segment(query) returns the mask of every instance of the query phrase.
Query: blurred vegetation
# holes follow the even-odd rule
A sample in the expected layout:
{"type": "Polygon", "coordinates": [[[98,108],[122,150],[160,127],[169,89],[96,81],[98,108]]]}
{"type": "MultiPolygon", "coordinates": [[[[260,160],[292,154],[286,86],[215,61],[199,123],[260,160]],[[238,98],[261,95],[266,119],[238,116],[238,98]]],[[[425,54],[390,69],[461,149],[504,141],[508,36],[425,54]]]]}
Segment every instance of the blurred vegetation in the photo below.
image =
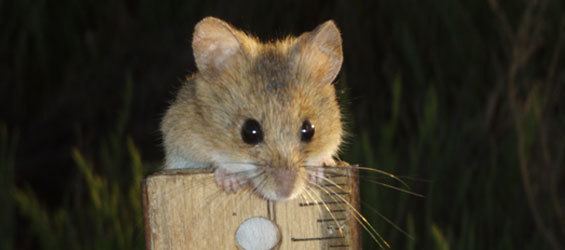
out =
{"type": "MultiPolygon", "coordinates": [[[[0,157],[0,249],[143,249],[139,183],[142,176],[156,169],[162,158],[158,128],[161,116],[185,75],[194,70],[189,41],[193,25],[204,16],[215,15],[265,39],[307,31],[327,19],[335,19],[343,34],[345,62],[338,84],[350,137],[342,153],[344,160],[405,176],[413,191],[426,196],[419,198],[382,187],[370,180],[391,181],[369,174],[363,174],[361,191],[365,214],[394,249],[563,249],[565,245],[565,98],[565,3],[555,0],[517,1],[477,0],[389,1],[239,1],[235,3],[220,1],[130,1],[20,0],[0,2],[0,157]],[[410,234],[405,235],[381,218],[381,214],[410,234]]],[[[364,248],[373,250],[374,244],[368,239],[364,248]]]]}
{"type": "Polygon", "coordinates": [[[73,150],[73,157],[84,180],[84,191],[79,188],[67,192],[72,198],[62,206],[54,211],[50,211],[41,206],[38,198],[31,189],[17,190],[14,194],[15,202],[21,213],[29,222],[29,234],[34,236],[37,241],[37,247],[43,249],[144,249],[143,216],[140,199],[140,184],[143,176],[141,159],[137,150],[130,139],[127,146],[131,159],[131,166],[123,165],[132,169],[130,182],[126,184],[113,181],[106,177],[95,174],[91,165],[77,149],[73,150]],[[84,200],[81,193],[88,193],[88,198],[84,200]]]}

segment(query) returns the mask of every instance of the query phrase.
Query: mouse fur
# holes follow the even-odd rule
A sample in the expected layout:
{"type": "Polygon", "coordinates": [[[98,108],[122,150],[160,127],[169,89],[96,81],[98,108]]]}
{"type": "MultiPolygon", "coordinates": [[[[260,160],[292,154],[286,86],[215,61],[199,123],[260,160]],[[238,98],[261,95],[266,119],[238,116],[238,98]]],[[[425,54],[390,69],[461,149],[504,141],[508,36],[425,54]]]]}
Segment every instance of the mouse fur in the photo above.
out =
{"type": "Polygon", "coordinates": [[[161,124],[166,156],[165,169],[214,167],[217,182],[225,191],[234,191],[248,184],[265,199],[282,200],[296,197],[313,177],[303,166],[332,166],[343,137],[341,116],[333,82],[339,72],[343,59],[341,35],[333,21],[327,21],[316,28],[297,37],[289,37],[279,40],[264,42],[235,28],[222,20],[207,16],[196,25],[192,41],[193,52],[198,70],[186,79],[173,102],[166,112],[161,124]],[[260,123],[264,136],[263,141],[256,145],[246,144],[242,139],[242,124],[248,119],[254,119],[260,123]],[[306,119],[314,125],[315,131],[310,143],[301,141],[300,128],[306,119]]]}

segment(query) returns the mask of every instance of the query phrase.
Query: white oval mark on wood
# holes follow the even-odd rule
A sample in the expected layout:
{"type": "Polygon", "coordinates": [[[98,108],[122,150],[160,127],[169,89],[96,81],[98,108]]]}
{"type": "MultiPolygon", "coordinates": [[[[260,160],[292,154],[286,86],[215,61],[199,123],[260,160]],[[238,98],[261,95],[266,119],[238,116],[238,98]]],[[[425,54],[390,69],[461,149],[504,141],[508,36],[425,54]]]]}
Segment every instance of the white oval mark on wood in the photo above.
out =
{"type": "Polygon", "coordinates": [[[280,239],[278,226],[275,223],[268,219],[263,217],[253,217],[244,221],[238,228],[236,232],[236,238],[237,244],[241,249],[250,250],[266,250],[273,249],[278,243],[280,239]]]}

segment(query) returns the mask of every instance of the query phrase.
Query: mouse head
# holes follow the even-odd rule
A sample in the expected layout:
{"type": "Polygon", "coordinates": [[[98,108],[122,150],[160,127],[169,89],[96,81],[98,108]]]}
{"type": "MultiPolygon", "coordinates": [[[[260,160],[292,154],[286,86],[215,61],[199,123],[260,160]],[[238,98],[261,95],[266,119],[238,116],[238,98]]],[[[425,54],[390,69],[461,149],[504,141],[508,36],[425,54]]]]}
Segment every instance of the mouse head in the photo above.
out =
{"type": "Polygon", "coordinates": [[[294,197],[302,191],[307,184],[308,176],[307,166],[320,166],[331,162],[341,142],[342,134],[341,116],[333,84],[342,64],[342,44],[339,31],[332,20],[325,22],[312,31],[295,38],[290,37],[277,41],[263,43],[218,19],[209,17],[196,24],[192,45],[198,72],[195,77],[195,95],[198,111],[204,123],[206,137],[217,154],[214,158],[218,166],[230,171],[230,162],[244,162],[254,189],[266,199],[282,200],[294,197]]]}

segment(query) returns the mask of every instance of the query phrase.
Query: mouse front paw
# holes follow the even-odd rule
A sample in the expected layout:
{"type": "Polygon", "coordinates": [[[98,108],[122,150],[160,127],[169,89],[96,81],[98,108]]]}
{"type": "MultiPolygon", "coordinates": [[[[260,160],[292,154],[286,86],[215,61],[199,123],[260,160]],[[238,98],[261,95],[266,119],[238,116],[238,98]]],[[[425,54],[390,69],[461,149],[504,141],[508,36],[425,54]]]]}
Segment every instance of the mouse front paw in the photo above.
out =
{"type": "Polygon", "coordinates": [[[308,172],[308,181],[312,183],[320,184],[325,177],[324,176],[324,169],[321,167],[312,170],[308,172]]]}
{"type": "Polygon", "coordinates": [[[215,180],[217,184],[222,190],[226,192],[231,193],[235,192],[241,189],[248,184],[248,178],[240,173],[231,173],[221,168],[219,168],[214,171],[215,180]]]}
{"type": "Polygon", "coordinates": [[[336,163],[333,159],[330,158],[325,160],[320,164],[320,167],[317,167],[313,169],[308,172],[308,180],[313,183],[319,184],[324,180],[326,179],[325,173],[324,173],[326,168],[335,167],[336,163]]]}

